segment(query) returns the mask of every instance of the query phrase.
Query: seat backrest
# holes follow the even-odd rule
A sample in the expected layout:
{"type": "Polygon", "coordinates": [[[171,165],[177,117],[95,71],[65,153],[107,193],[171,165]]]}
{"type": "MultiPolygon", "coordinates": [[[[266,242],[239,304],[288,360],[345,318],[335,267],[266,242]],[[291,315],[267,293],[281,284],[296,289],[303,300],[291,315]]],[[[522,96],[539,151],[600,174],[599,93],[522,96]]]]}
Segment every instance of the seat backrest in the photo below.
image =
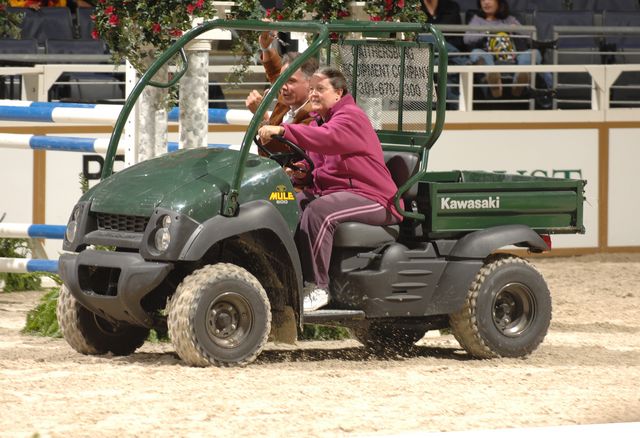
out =
{"type": "MultiPolygon", "coordinates": [[[[527,3],[529,3],[530,7],[532,6],[534,10],[555,11],[564,11],[569,10],[569,5],[566,1],[562,0],[531,0],[527,3]]],[[[509,4],[511,7],[511,2],[509,4]]]]}
{"type": "Polygon", "coordinates": [[[596,0],[595,5],[595,11],[601,11],[605,10],[610,11],[635,11],[640,10],[640,3],[636,0],[596,0]]]}
{"type": "Polygon", "coordinates": [[[81,39],[92,39],[92,33],[95,28],[95,23],[90,17],[95,14],[95,8],[85,8],[79,7],[76,14],[79,31],[79,35],[81,39]]]}
{"type": "Polygon", "coordinates": [[[73,39],[73,23],[70,11],[67,7],[45,7],[38,10],[34,10],[29,8],[6,8],[11,12],[15,12],[23,14],[23,20],[21,26],[21,33],[22,39],[36,39],[39,45],[43,45],[48,38],[73,39]]]}
{"type": "Polygon", "coordinates": [[[12,39],[0,39],[0,53],[9,54],[34,54],[38,52],[38,45],[36,39],[22,39],[18,40],[12,39]]]}
{"type": "MultiPolygon", "coordinates": [[[[593,11],[536,11],[535,18],[538,40],[543,41],[550,41],[554,39],[554,26],[594,26],[594,15],[593,11]]],[[[585,47],[590,48],[595,46],[595,38],[569,37],[559,39],[558,44],[558,48],[579,47],[585,47]]]]}
{"type": "Polygon", "coordinates": [[[473,9],[477,9],[477,0],[457,0],[456,2],[459,6],[461,11],[465,11],[473,9]]]}
{"type": "Polygon", "coordinates": [[[571,0],[570,2],[572,11],[578,11],[589,10],[591,11],[596,10],[596,0],[571,0]]]}
{"type": "MultiPolygon", "coordinates": [[[[420,158],[418,154],[414,152],[384,151],[384,156],[385,162],[397,187],[399,188],[404,184],[418,171],[420,158]]],[[[410,201],[414,200],[417,195],[417,184],[403,195],[403,199],[410,201]]]]}
{"type": "MultiPolygon", "coordinates": [[[[613,11],[605,10],[603,14],[603,26],[620,27],[637,27],[640,31],[640,11],[630,12],[632,11],[613,11]]],[[[608,44],[614,44],[617,49],[640,49],[640,33],[636,35],[615,36],[607,37],[606,39],[608,44]]]]}
{"type": "Polygon", "coordinates": [[[103,40],[81,40],[59,39],[48,39],[45,44],[45,50],[47,54],[71,54],[92,55],[94,54],[99,55],[107,53],[107,47],[103,40]]]}

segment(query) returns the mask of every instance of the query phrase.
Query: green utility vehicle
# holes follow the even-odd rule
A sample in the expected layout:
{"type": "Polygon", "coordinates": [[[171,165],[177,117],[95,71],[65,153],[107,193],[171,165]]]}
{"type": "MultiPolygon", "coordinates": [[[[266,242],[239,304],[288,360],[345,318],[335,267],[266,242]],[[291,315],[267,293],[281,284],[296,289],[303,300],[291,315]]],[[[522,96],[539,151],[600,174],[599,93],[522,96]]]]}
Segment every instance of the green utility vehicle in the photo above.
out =
{"type": "Polygon", "coordinates": [[[66,341],[83,354],[131,354],[144,343],[151,328],[168,333],[178,354],[187,364],[228,366],[252,363],[269,339],[292,342],[305,323],[346,326],[369,351],[408,349],[429,330],[450,328],[464,349],[474,358],[519,357],[531,353],[544,339],[551,320],[551,295],[541,274],[526,260],[503,252],[505,247],[521,247],[537,253],[550,250],[550,233],[582,233],[584,181],[465,171],[427,172],[427,157],[444,125],[447,53],[441,33],[429,25],[407,23],[311,22],[209,21],[185,34],[149,68],[129,97],[114,128],[100,182],[81,198],[71,213],[59,269],[64,282],[58,302],[58,319],[66,341]],[[406,219],[397,226],[372,226],[359,223],[341,223],[335,235],[330,271],[330,304],[320,311],[302,312],[303,269],[293,238],[301,215],[294,199],[294,188],[282,167],[305,156],[294,144],[290,152],[263,157],[249,153],[260,122],[287,78],[310,56],[318,56],[322,64],[338,65],[350,80],[352,94],[369,115],[381,141],[387,164],[398,187],[395,203],[406,219]],[[276,80],[249,125],[240,150],[205,148],[187,149],[157,157],[112,174],[114,158],[125,121],[144,86],[171,86],[185,71],[180,70],[169,84],[154,84],[150,80],[162,65],[180,55],[185,59],[183,47],[200,34],[213,29],[307,31],[315,36],[308,49],[276,80]],[[413,33],[431,33],[433,42],[408,41],[413,33]],[[404,33],[404,40],[380,37],[386,32],[404,33]]]}

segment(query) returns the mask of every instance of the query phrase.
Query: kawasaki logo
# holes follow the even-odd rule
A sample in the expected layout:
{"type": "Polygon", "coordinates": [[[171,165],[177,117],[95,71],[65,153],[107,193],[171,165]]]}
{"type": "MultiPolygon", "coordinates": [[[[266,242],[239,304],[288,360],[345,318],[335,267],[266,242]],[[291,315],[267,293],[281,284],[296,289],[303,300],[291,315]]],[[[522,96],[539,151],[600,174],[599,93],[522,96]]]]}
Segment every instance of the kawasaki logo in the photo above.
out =
{"type": "Polygon", "coordinates": [[[441,210],[462,209],[500,209],[500,197],[498,196],[496,197],[491,197],[484,199],[455,200],[453,200],[449,197],[445,197],[441,198],[441,204],[440,206],[441,210]]]}

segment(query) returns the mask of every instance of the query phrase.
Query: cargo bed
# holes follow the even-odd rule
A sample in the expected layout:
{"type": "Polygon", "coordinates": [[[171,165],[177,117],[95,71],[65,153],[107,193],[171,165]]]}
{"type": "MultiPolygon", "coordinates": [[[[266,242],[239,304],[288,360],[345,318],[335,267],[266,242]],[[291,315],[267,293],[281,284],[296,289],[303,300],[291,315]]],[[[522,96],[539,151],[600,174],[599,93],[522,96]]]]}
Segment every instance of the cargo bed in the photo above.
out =
{"type": "Polygon", "coordinates": [[[525,224],[541,234],[562,233],[584,233],[583,220],[583,206],[585,181],[476,171],[449,171],[447,172],[427,172],[418,186],[418,211],[425,215],[424,234],[431,238],[448,238],[460,236],[472,231],[480,230],[499,225],[512,224],[525,224]]]}

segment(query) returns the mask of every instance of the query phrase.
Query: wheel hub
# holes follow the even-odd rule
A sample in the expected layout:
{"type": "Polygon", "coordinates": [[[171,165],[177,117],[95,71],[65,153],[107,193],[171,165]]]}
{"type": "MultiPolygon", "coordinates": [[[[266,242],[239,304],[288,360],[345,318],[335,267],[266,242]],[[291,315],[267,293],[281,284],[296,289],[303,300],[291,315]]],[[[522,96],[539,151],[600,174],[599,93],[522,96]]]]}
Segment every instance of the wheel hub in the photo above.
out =
{"type": "Polygon", "coordinates": [[[533,293],[526,285],[519,283],[509,283],[502,288],[496,295],[494,299],[492,311],[493,321],[496,328],[504,335],[510,337],[514,337],[519,336],[528,329],[534,319],[536,307],[535,299],[533,293]]]}
{"type": "Polygon", "coordinates": [[[253,323],[253,317],[249,304],[243,296],[233,292],[227,292],[219,296],[208,308],[206,322],[207,333],[212,341],[216,344],[223,347],[230,348],[238,345],[248,334],[253,323]]]}

